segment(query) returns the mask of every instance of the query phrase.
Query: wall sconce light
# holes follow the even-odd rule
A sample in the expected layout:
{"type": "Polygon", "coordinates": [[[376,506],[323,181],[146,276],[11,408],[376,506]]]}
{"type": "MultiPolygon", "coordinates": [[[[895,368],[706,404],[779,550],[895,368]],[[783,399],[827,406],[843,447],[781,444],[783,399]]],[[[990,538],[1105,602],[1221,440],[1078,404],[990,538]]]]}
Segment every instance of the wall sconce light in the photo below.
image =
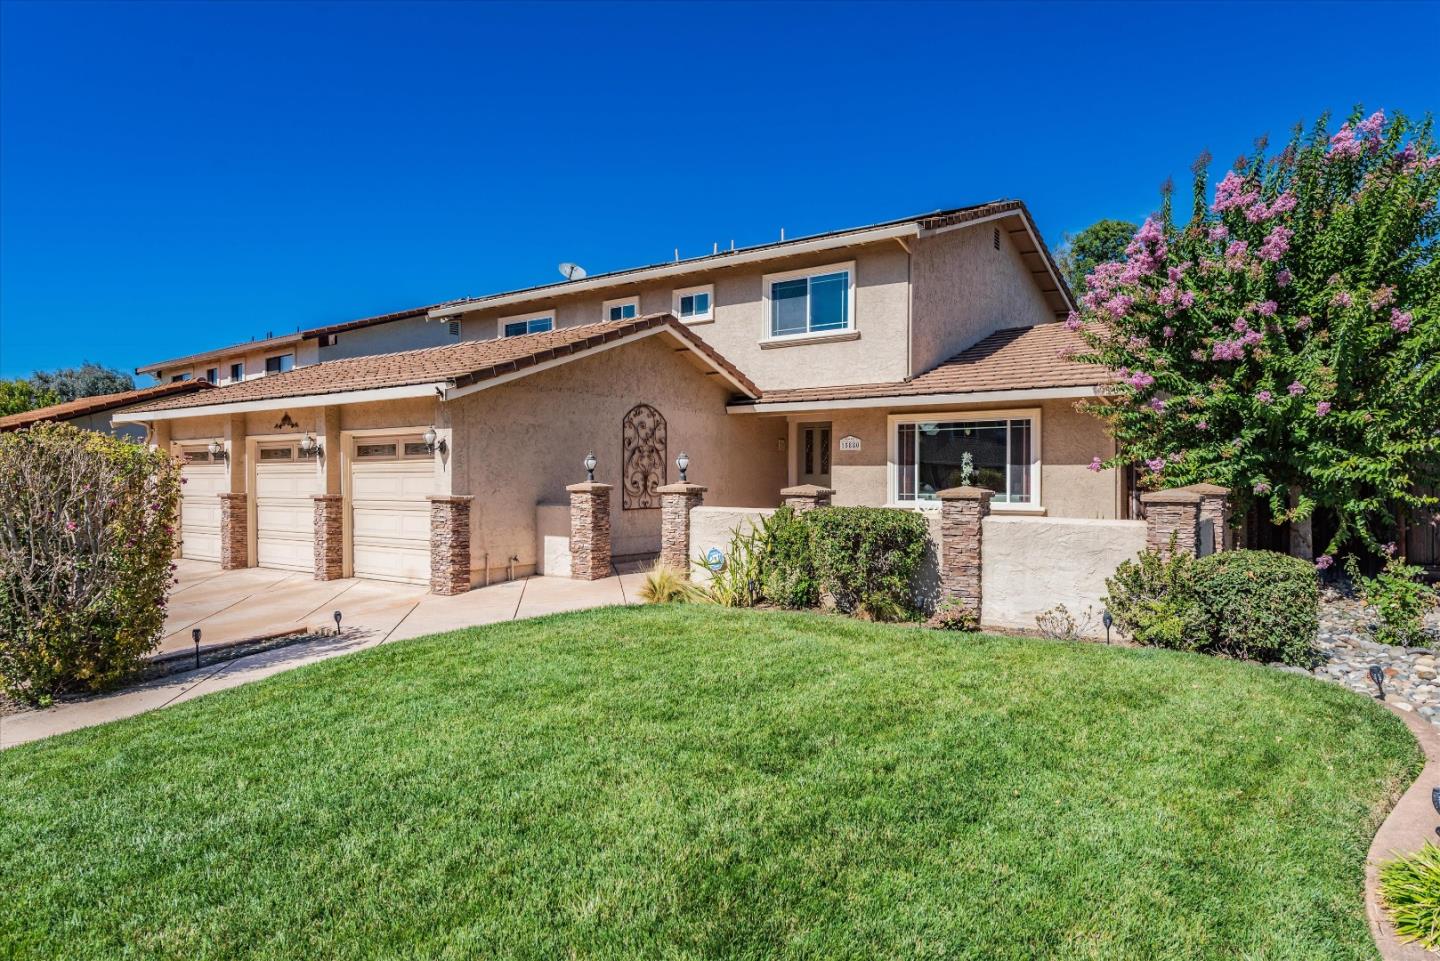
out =
{"type": "Polygon", "coordinates": [[[429,452],[433,454],[438,450],[443,455],[447,453],[448,448],[445,440],[439,439],[436,431],[432,426],[426,430],[423,436],[423,440],[426,445],[429,452]]]}
{"type": "Polygon", "coordinates": [[[208,447],[209,452],[213,460],[224,460],[228,459],[228,453],[223,442],[217,438],[211,441],[208,447]]]}
{"type": "Polygon", "coordinates": [[[313,454],[317,457],[323,457],[323,448],[320,442],[315,438],[313,434],[307,432],[299,444],[300,449],[304,454],[309,455],[313,454]]]}
{"type": "Polygon", "coordinates": [[[593,452],[588,452],[583,462],[587,474],[587,481],[593,483],[595,479],[594,474],[598,462],[593,452]]]}
{"type": "Polygon", "coordinates": [[[682,451],[677,458],[675,462],[680,473],[680,483],[687,483],[687,471],[690,463],[690,459],[687,453],[682,451]]]}

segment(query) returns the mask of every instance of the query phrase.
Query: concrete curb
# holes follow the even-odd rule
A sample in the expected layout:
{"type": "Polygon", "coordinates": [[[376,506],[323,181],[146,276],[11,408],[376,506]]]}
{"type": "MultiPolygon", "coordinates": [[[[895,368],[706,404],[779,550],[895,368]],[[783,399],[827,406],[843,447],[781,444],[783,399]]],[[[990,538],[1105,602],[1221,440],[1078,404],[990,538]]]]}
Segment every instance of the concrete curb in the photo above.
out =
{"type": "Polygon", "coordinates": [[[1425,756],[1425,765],[1416,781],[1407,789],[1378,830],[1367,855],[1365,884],[1366,888],[1365,905],[1372,935],[1384,961],[1435,961],[1437,955],[1413,943],[1401,943],[1381,903],[1378,885],[1379,865],[1399,854],[1417,851],[1426,840],[1437,841],[1436,828],[1440,821],[1431,802],[1431,788],[1440,785],[1440,734],[1431,723],[1411,712],[1401,711],[1386,703],[1387,708],[1404,722],[1418,742],[1425,756]]]}

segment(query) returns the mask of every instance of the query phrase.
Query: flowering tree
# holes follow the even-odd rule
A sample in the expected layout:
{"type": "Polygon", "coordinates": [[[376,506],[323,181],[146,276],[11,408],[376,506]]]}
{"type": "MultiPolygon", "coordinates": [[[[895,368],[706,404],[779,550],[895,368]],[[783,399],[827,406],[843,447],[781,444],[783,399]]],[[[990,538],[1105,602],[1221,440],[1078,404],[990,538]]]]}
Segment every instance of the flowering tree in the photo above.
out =
{"type": "Polygon", "coordinates": [[[1440,166],[1429,119],[1418,125],[1377,112],[1364,118],[1358,111],[1331,137],[1324,117],[1306,135],[1299,126],[1283,151],[1267,157],[1263,138],[1252,159],[1240,158],[1221,180],[1207,206],[1206,156],[1196,163],[1193,214],[1182,227],[1174,224],[1168,188],[1160,212],[1141,225],[1120,261],[1100,265],[1087,278],[1080,311],[1066,321],[1089,345],[1077,358],[1118,372],[1118,383],[1089,408],[1107,420],[1120,452],[1091,469],[1132,464],[1140,468],[1142,486],[1157,488],[1207,481],[1230,487],[1241,510],[1264,499],[1277,523],[1292,522],[1292,552],[1311,557],[1310,520],[1317,507],[1333,514],[1338,529],[1317,565],[1329,566],[1331,553],[1352,542],[1378,552],[1397,511],[1436,503],[1425,491],[1440,479],[1440,265],[1436,259],[1440,166]]]}

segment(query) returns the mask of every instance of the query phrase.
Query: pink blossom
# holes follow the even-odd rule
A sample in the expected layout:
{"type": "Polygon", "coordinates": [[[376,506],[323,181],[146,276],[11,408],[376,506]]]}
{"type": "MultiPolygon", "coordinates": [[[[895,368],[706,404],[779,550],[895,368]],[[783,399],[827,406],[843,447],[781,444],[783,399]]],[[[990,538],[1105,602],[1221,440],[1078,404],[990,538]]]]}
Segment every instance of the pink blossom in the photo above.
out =
{"type": "Polygon", "coordinates": [[[1293,279],[1293,274],[1287,269],[1282,269],[1276,273],[1275,279],[1277,286],[1284,288],[1289,286],[1293,279]]]}
{"type": "Polygon", "coordinates": [[[1249,345],[1253,345],[1259,342],[1263,339],[1263,334],[1258,330],[1250,330],[1245,333],[1241,339],[1242,343],[1249,345]]]}
{"type": "Polygon", "coordinates": [[[1226,266],[1233,270],[1243,269],[1248,253],[1248,243],[1243,240],[1238,240],[1231,243],[1227,248],[1225,255],[1226,266]]]}
{"type": "Polygon", "coordinates": [[[1392,307],[1390,324],[1394,330],[1400,333],[1408,333],[1411,328],[1413,318],[1411,312],[1402,312],[1392,307]]]}
{"type": "Polygon", "coordinates": [[[1268,300],[1259,304],[1256,308],[1257,312],[1262,316],[1274,316],[1278,309],[1278,304],[1272,300],[1268,300]]]}
{"type": "Polygon", "coordinates": [[[1368,117],[1357,124],[1356,130],[1370,138],[1379,138],[1386,118],[1383,110],[1377,110],[1368,117]]]}
{"type": "Polygon", "coordinates": [[[1209,425],[1206,420],[1202,419],[1195,424],[1198,429],[1203,431],[1208,430],[1209,425]]]}
{"type": "Polygon", "coordinates": [[[72,520],[66,522],[65,526],[68,531],[75,531],[77,528],[77,524],[72,520]]]}
{"type": "Polygon", "coordinates": [[[1212,210],[1218,213],[1229,209],[1246,207],[1254,203],[1259,197],[1258,191],[1246,189],[1247,183],[1234,171],[1229,171],[1217,186],[1212,210]]]}
{"type": "Polygon", "coordinates": [[[1195,300],[1195,294],[1191,291],[1182,291],[1179,300],[1180,306],[1187,309],[1193,305],[1195,300]]]}
{"type": "Polygon", "coordinates": [[[1133,387],[1139,389],[1143,389],[1151,386],[1154,382],[1154,376],[1141,372],[1137,372],[1129,376],[1127,382],[1133,387]]]}
{"type": "Polygon", "coordinates": [[[1212,355],[1214,360],[1241,360],[1244,356],[1244,342],[1240,340],[1220,341],[1215,343],[1212,349],[1212,355]]]}
{"type": "Polygon", "coordinates": [[[1363,154],[1365,147],[1363,141],[1356,138],[1355,132],[1347,122],[1340,129],[1331,139],[1327,157],[1332,158],[1354,158],[1363,154]]]}
{"type": "Polygon", "coordinates": [[[1117,295],[1105,302],[1104,307],[1115,319],[1120,319],[1124,317],[1133,304],[1133,300],[1130,296],[1123,295],[1117,295]]]}
{"type": "Polygon", "coordinates": [[[1268,405],[1273,401],[1273,396],[1271,392],[1267,390],[1260,390],[1256,396],[1258,401],[1264,405],[1268,405]]]}
{"type": "Polygon", "coordinates": [[[1258,481],[1253,486],[1253,492],[1258,495],[1263,495],[1269,493],[1271,489],[1271,485],[1267,482],[1263,481],[1258,481]]]}
{"type": "Polygon", "coordinates": [[[1078,331],[1082,325],[1079,315],[1074,311],[1070,311],[1065,322],[1066,329],[1072,331],[1078,331]]]}
{"type": "Polygon", "coordinates": [[[1208,234],[1210,241],[1222,241],[1227,239],[1229,235],[1228,228],[1222,224],[1210,228],[1208,234]]]}
{"type": "Polygon", "coordinates": [[[1339,290],[1333,296],[1331,302],[1333,306],[1344,308],[1350,307],[1353,303],[1353,299],[1349,293],[1344,290],[1339,290]]]}
{"type": "Polygon", "coordinates": [[[1268,234],[1264,243],[1257,253],[1258,258],[1272,262],[1278,262],[1289,249],[1289,243],[1293,235],[1293,231],[1281,225],[1276,225],[1268,234]]]}
{"type": "Polygon", "coordinates": [[[1299,330],[1306,330],[1311,326],[1312,320],[1309,316],[1301,316],[1296,321],[1295,327],[1299,330]]]}
{"type": "Polygon", "coordinates": [[[1165,410],[1166,402],[1162,399],[1158,397],[1152,397],[1149,402],[1148,406],[1157,413],[1161,413],[1165,410]]]}
{"type": "Polygon", "coordinates": [[[1315,566],[1318,570],[1325,570],[1331,567],[1333,563],[1333,557],[1327,554],[1317,557],[1314,562],[1315,566]]]}
{"type": "Polygon", "coordinates": [[[1146,465],[1153,473],[1159,473],[1164,469],[1166,462],[1163,456],[1146,460],[1146,465]]]}
{"type": "Polygon", "coordinates": [[[1248,330],[1248,322],[1243,316],[1235,320],[1232,324],[1232,329],[1238,333],[1243,333],[1248,330]]]}
{"type": "Polygon", "coordinates": [[[1290,384],[1287,389],[1290,396],[1298,396],[1304,394],[1306,391],[1306,387],[1300,381],[1295,381],[1290,384]]]}
{"type": "Polygon", "coordinates": [[[1168,455],[1168,460],[1172,463],[1178,463],[1182,461],[1184,456],[1184,452],[1172,452],[1168,455]]]}
{"type": "Polygon", "coordinates": [[[1181,280],[1185,268],[1182,266],[1170,266],[1167,270],[1167,278],[1172,284],[1177,283],[1181,280]]]}
{"type": "Polygon", "coordinates": [[[1167,339],[1173,338],[1175,332],[1173,326],[1167,325],[1162,328],[1162,336],[1167,339]]]}
{"type": "Polygon", "coordinates": [[[1322,401],[1316,404],[1315,412],[1317,417],[1324,417],[1332,410],[1332,404],[1327,401],[1322,401]]]}
{"type": "Polygon", "coordinates": [[[1392,541],[1393,542],[1388,542],[1382,546],[1382,550],[1386,555],[1393,556],[1396,552],[1398,548],[1396,542],[1392,541]]]}
{"type": "Polygon", "coordinates": [[[1098,472],[1102,470],[1102,459],[1098,456],[1094,456],[1088,467],[1089,470],[1093,472],[1098,472]]]}
{"type": "Polygon", "coordinates": [[[1370,301],[1373,308],[1380,309],[1386,307],[1394,302],[1396,292],[1394,287],[1390,285],[1381,285],[1372,295],[1370,301]]]}
{"type": "Polygon", "coordinates": [[[1197,361],[1202,361],[1205,357],[1205,353],[1202,349],[1192,349],[1190,355],[1191,359],[1197,361]]]}

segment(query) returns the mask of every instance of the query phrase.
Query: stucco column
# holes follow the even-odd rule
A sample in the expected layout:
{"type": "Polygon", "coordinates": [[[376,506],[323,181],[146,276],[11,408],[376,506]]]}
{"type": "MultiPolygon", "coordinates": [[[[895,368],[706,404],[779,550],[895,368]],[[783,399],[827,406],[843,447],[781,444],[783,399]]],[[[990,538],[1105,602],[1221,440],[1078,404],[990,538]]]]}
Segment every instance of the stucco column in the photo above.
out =
{"type": "Polygon", "coordinates": [[[571,532],[570,536],[571,578],[584,580],[598,580],[611,575],[611,561],[610,485],[588,481],[566,487],[570,495],[571,532]]]}
{"type": "Polygon", "coordinates": [[[314,579],[321,581],[335,580],[343,577],[343,496],[336,494],[314,495],[314,553],[314,579]]]}
{"type": "Polygon", "coordinates": [[[688,578],[690,566],[690,510],[702,505],[706,487],[689,483],[677,483],[658,488],[662,504],[661,563],[688,578]]]}
{"type": "Polygon", "coordinates": [[[983,520],[989,513],[994,490],[974,487],[957,487],[939,491],[936,496],[941,502],[940,576],[942,593],[945,598],[954,600],[973,612],[977,620],[981,614],[982,594],[981,564],[982,560],[983,520]]]}
{"type": "Polygon", "coordinates": [[[1212,532],[1213,551],[1218,552],[1233,548],[1229,540],[1229,489],[1214,484],[1200,483],[1184,488],[1199,495],[1201,499],[1198,514],[1202,535],[1197,541],[1197,546],[1203,538],[1203,530],[1208,523],[1212,532]]]}
{"type": "Polygon", "coordinates": [[[470,509],[472,497],[464,495],[433,495],[428,498],[430,505],[430,559],[431,563],[430,592],[441,595],[453,595],[468,592],[471,587],[470,552],[470,509]]]}
{"type": "Polygon", "coordinates": [[[223,570],[248,568],[248,524],[247,493],[218,493],[221,504],[220,529],[220,563],[223,570]]]}
{"type": "Polygon", "coordinates": [[[792,507],[798,514],[811,510],[831,506],[831,498],[836,492],[832,489],[808,484],[784,488],[780,493],[783,505],[792,507]]]}
{"type": "Polygon", "coordinates": [[[1146,548],[1165,557],[1170,557],[1172,536],[1175,541],[1175,551],[1193,556],[1197,554],[1199,543],[1199,515],[1202,496],[1190,489],[1178,488],[1169,490],[1146,492],[1140,496],[1145,509],[1147,529],[1146,548]]]}

